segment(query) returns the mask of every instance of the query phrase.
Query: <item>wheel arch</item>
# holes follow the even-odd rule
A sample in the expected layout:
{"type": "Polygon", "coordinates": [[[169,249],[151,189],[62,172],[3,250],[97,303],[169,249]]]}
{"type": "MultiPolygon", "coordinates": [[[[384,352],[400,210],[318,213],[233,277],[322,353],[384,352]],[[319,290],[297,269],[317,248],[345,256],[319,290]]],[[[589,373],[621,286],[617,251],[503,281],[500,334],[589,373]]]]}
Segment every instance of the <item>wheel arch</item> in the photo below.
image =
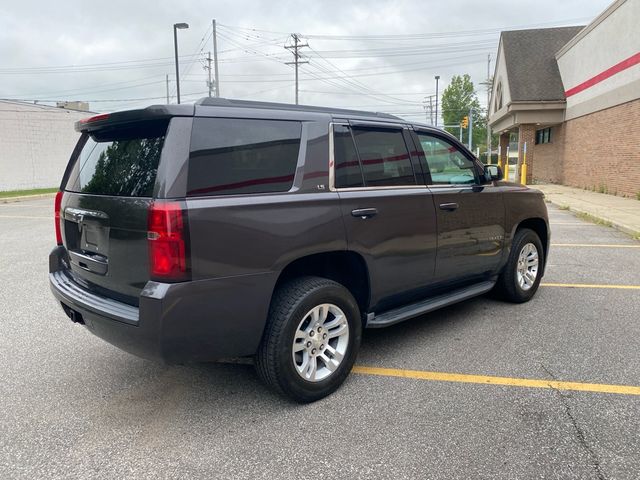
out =
{"type": "Polygon", "coordinates": [[[543,264],[543,275],[547,264],[549,248],[549,227],[547,222],[544,218],[536,217],[528,218],[523,220],[517,224],[512,236],[513,237],[517,231],[526,228],[534,231],[538,235],[543,246],[544,261],[543,264]]]}
{"type": "Polygon", "coordinates": [[[275,284],[273,292],[277,290],[279,286],[291,279],[303,276],[316,276],[331,279],[341,284],[351,292],[358,304],[363,319],[365,319],[370,304],[370,279],[367,265],[363,257],[358,253],[347,250],[342,250],[310,254],[296,259],[287,264],[281,271],[275,284]]]}

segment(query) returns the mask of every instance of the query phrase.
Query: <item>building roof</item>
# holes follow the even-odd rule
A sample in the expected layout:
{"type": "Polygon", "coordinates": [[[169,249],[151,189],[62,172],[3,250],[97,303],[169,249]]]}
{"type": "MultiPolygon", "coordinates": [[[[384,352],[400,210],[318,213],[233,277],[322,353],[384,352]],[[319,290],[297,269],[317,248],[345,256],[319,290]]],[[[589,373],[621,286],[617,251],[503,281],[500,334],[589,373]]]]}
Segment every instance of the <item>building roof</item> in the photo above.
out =
{"type": "Polygon", "coordinates": [[[511,101],[556,101],[565,99],[564,90],[555,55],[567,42],[582,30],[584,26],[564,27],[507,31],[501,33],[501,41],[504,53],[511,101]]]}

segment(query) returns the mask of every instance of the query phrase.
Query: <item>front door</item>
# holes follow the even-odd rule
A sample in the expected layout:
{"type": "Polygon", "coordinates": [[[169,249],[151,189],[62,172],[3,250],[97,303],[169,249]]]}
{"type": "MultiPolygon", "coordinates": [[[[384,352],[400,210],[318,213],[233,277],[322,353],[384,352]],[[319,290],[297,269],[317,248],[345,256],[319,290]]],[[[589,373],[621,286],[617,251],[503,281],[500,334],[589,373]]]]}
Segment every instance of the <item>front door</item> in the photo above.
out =
{"type": "Polygon", "coordinates": [[[334,155],[334,185],[339,194],[349,249],[362,255],[368,265],[371,291],[371,311],[379,311],[420,298],[433,279],[436,251],[436,221],[432,195],[422,180],[421,172],[417,177],[415,170],[420,168],[409,153],[407,142],[412,143],[407,131],[401,126],[357,125],[333,124],[334,155]]]}
{"type": "Polygon", "coordinates": [[[437,253],[435,275],[437,281],[456,281],[495,273],[500,263],[504,241],[505,211],[502,194],[491,184],[481,185],[479,164],[466,149],[442,135],[431,132],[416,130],[417,138],[424,155],[431,178],[429,188],[433,195],[437,220],[437,253]]]}

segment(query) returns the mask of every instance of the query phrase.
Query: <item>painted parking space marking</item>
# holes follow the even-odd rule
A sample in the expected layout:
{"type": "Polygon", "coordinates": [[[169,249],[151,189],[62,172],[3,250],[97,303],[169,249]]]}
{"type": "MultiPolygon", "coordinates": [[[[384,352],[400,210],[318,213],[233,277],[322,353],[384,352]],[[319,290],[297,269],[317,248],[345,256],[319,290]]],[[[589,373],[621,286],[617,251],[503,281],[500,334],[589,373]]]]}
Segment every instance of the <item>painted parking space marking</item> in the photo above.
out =
{"type": "Polygon", "coordinates": [[[581,284],[559,283],[541,283],[540,286],[543,287],[573,288],[600,289],[621,289],[640,290],[640,285],[626,285],[604,284],[581,284]]]}
{"type": "Polygon", "coordinates": [[[51,219],[54,217],[50,216],[46,216],[48,217],[42,216],[31,216],[11,215],[0,215],[0,218],[7,218],[28,219],[51,219]]]}
{"type": "Polygon", "coordinates": [[[640,386],[590,383],[534,379],[464,374],[428,371],[396,369],[362,366],[353,366],[352,372],[357,374],[404,378],[410,379],[432,381],[465,383],[519,387],[577,391],[629,395],[640,395],[640,386]]]}
{"type": "Polygon", "coordinates": [[[640,248],[640,244],[583,244],[577,243],[573,244],[567,243],[566,244],[562,243],[552,243],[550,247],[574,247],[597,248],[640,248]]]}

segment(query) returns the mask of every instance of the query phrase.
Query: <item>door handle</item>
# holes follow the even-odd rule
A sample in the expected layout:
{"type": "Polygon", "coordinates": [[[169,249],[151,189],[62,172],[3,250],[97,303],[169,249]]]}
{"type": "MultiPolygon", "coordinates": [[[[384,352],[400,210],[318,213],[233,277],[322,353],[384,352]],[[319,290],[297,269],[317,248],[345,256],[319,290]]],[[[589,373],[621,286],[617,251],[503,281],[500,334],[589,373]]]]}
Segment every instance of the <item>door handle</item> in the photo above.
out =
{"type": "Polygon", "coordinates": [[[355,209],[351,211],[351,215],[355,217],[359,217],[363,219],[371,218],[372,217],[376,215],[377,215],[378,211],[376,208],[361,208],[359,209],[355,209]]]}
{"type": "Polygon", "coordinates": [[[441,210],[450,211],[454,211],[459,207],[458,203],[452,202],[454,203],[443,203],[439,205],[439,207],[441,210]]]}

